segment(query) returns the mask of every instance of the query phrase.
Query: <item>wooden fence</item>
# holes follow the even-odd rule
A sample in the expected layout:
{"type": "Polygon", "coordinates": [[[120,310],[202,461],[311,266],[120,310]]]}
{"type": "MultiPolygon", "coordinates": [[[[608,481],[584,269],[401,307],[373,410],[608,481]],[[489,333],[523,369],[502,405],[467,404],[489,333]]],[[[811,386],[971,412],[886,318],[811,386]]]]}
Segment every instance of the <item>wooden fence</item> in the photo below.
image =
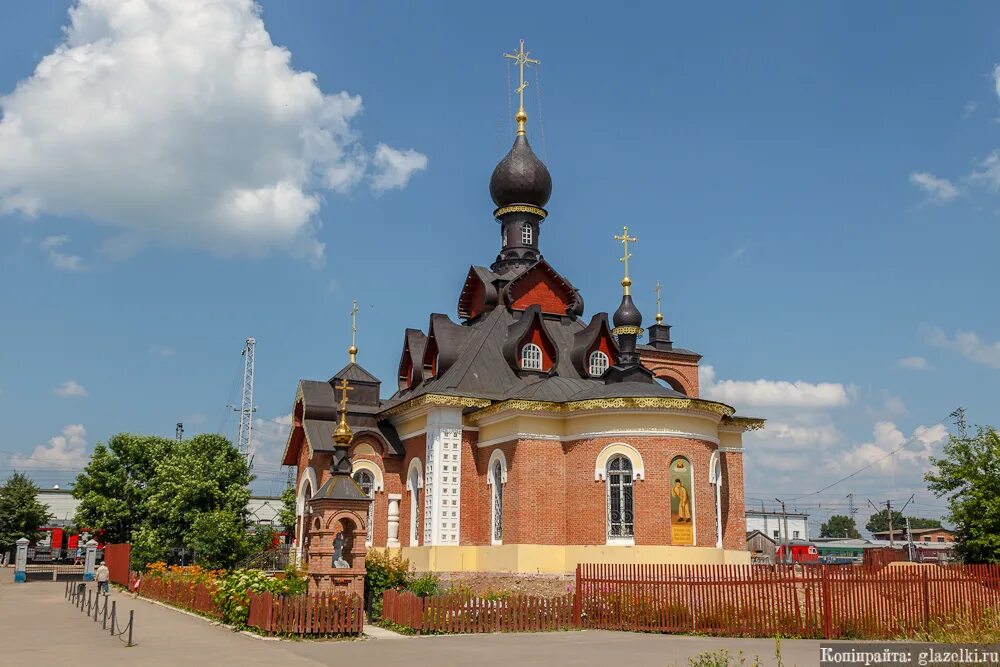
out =
{"type": "Polygon", "coordinates": [[[421,633],[469,633],[528,632],[569,629],[573,627],[573,594],[552,598],[518,595],[496,599],[486,599],[460,594],[419,597],[408,591],[387,590],[383,594],[382,618],[421,633]]]}
{"type": "Polygon", "coordinates": [[[130,544],[125,543],[123,544],[109,544],[104,547],[104,562],[109,567],[110,581],[113,583],[124,586],[129,586],[130,580],[130,544]]]}
{"type": "Polygon", "coordinates": [[[221,610],[213,599],[214,587],[208,584],[202,583],[195,584],[190,582],[159,577],[151,577],[147,575],[142,578],[139,587],[139,594],[144,597],[164,602],[185,609],[216,618],[222,618],[221,610]]]}
{"type": "Polygon", "coordinates": [[[578,565],[574,617],[578,627],[664,632],[694,632],[730,636],[771,636],[778,634],[807,637],[877,639],[910,636],[937,623],[980,618],[987,608],[1000,609],[1000,566],[890,566],[877,569],[848,566],[816,566],[797,569],[791,566],[582,565],[578,565]]]}
{"type": "Polygon", "coordinates": [[[260,594],[250,593],[248,626],[257,628],[269,634],[292,635],[359,635],[363,632],[364,616],[363,600],[357,596],[321,594],[297,596],[281,596],[266,592],[260,594]]]}

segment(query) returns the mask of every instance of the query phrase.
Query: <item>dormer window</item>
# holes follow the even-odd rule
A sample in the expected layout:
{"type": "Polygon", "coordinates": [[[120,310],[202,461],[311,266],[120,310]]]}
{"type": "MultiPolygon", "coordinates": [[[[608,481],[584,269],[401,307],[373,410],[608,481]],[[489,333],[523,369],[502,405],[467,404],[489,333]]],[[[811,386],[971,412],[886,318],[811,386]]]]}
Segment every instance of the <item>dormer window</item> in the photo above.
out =
{"type": "Polygon", "coordinates": [[[543,357],[541,348],[537,345],[533,343],[528,343],[523,346],[521,350],[521,368],[525,370],[542,370],[543,357]]]}
{"type": "Polygon", "coordinates": [[[533,241],[533,230],[530,224],[526,223],[522,227],[522,245],[528,246],[532,245],[533,241]]]}
{"type": "Polygon", "coordinates": [[[602,351],[598,350],[593,352],[589,355],[589,373],[591,377],[598,377],[604,374],[607,370],[609,366],[609,356],[602,351]]]}

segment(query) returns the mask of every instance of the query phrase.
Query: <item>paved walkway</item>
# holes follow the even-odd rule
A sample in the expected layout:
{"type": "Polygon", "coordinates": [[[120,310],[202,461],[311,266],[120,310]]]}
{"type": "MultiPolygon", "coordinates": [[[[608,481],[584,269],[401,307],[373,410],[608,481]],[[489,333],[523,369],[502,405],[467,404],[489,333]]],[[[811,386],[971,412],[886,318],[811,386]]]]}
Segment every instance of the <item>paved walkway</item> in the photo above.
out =
{"type": "MultiPolygon", "coordinates": [[[[281,641],[257,639],[156,604],[119,593],[112,594],[120,610],[135,609],[135,647],[128,648],[64,600],[64,583],[36,582],[12,585],[11,569],[0,569],[0,621],[5,639],[0,662],[5,665],[74,664],[82,660],[105,667],[158,666],[309,667],[328,665],[423,667],[457,664],[556,667],[606,666],[653,667],[687,666],[689,657],[724,648],[735,654],[742,650],[749,665],[757,655],[765,665],[774,665],[774,640],[708,638],[593,631],[516,634],[383,638],[349,641],[281,641]]],[[[782,641],[783,663],[787,666],[818,665],[818,641],[782,641]]]]}

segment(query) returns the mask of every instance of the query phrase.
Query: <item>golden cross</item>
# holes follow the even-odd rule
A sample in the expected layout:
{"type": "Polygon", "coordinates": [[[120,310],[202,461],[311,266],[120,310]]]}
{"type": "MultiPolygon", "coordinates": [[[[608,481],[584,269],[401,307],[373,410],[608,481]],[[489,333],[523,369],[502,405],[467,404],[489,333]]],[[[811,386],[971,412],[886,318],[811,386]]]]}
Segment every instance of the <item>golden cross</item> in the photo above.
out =
{"type": "Polygon", "coordinates": [[[540,60],[529,58],[530,52],[524,51],[524,40],[520,39],[519,51],[512,54],[504,53],[503,56],[513,60],[519,66],[519,87],[515,90],[519,95],[519,115],[524,114],[523,93],[528,84],[524,78],[524,71],[525,65],[532,64],[540,64],[540,60]]]}
{"type": "Polygon", "coordinates": [[[657,281],[655,289],[656,293],[656,300],[657,308],[656,321],[658,324],[662,322],[663,318],[661,306],[661,293],[662,287],[661,283],[657,281]]]}
{"type": "Polygon", "coordinates": [[[342,394],[340,404],[340,408],[342,415],[346,413],[346,410],[348,398],[347,392],[355,389],[350,387],[346,378],[342,378],[340,384],[335,387],[341,390],[342,394]]]}
{"type": "Polygon", "coordinates": [[[633,256],[628,250],[628,244],[637,242],[637,237],[629,236],[628,231],[628,226],[623,226],[623,235],[615,235],[614,239],[621,242],[623,245],[623,256],[618,260],[624,263],[624,277],[622,282],[623,286],[628,287],[631,283],[629,275],[628,260],[633,256]]]}

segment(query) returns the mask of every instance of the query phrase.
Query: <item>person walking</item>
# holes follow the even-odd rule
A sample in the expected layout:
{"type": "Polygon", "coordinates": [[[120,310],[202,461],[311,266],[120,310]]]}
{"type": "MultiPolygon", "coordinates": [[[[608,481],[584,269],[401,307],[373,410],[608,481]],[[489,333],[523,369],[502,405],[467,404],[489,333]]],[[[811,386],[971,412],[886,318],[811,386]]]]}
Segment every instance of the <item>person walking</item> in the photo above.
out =
{"type": "Polygon", "coordinates": [[[109,584],[110,572],[105,562],[102,561],[100,565],[97,568],[95,574],[98,587],[98,593],[104,593],[106,596],[109,592],[109,584]]]}

